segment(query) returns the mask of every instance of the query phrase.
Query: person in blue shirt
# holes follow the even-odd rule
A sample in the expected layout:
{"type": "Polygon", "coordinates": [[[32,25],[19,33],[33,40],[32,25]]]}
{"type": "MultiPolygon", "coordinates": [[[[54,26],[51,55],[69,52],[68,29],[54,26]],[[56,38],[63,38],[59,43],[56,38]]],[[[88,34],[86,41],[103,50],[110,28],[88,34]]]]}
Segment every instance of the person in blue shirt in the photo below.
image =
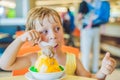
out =
{"type": "Polygon", "coordinates": [[[69,10],[69,7],[68,10],[68,14],[70,17],[70,31],[73,32],[75,28],[74,20],[74,16],[72,12],[69,10]]]}
{"type": "Polygon", "coordinates": [[[79,17],[78,15],[79,20],[82,20],[81,36],[80,41],[81,39],[81,48],[82,58],[82,62],[84,66],[86,69],[86,70],[90,71],[90,65],[92,66],[91,69],[92,67],[92,72],[96,73],[98,70],[99,66],[99,62],[100,46],[100,26],[107,23],[109,21],[110,13],[110,5],[108,1],[106,0],[82,0],[84,1],[80,3],[79,12],[79,17]],[[92,63],[90,62],[91,60],[90,61],[90,56],[91,50],[93,54],[92,57],[92,63]]]}
{"type": "Polygon", "coordinates": [[[99,17],[94,20],[93,21],[93,27],[98,26],[102,25],[100,24],[105,24],[109,21],[110,13],[110,3],[106,0],[101,0],[101,5],[100,9],[96,10],[96,14],[100,15],[98,16],[99,17]],[[98,13],[97,14],[97,12],[98,12],[98,13]]]}
{"type": "Polygon", "coordinates": [[[64,29],[65,33],[71,34],[69,33],[72,33],[74,31],[75,27],[74,21],[74,17],[73,13],[68,9],[70,8],[67,8],[67,11],[65,15],[64,14],[63,22],[63,26],[65,30],[64,29]]]}
{"type": "Polygon", "coordinates": [[[72,36],[73,38],[72,34],[75,28],[74,17],[73,13],[71,12],[69,8],[67,8],[67,11],[65,15],[64,14],[63,23],[64,32],[70,36],[68,40],[67,45],[71,44],[69,45],[74,46],[75,46],[74,43],[73,39],[72,36]]]}

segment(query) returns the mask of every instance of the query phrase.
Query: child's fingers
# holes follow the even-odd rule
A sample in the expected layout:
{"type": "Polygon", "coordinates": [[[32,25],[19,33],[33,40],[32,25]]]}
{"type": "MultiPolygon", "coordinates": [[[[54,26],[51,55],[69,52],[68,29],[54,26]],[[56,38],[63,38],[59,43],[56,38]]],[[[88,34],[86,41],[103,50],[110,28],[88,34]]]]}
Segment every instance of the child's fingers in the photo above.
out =
{"type": "Polygon", "coordinates": [[[111,74],[113,72],[113,68],[111,66],[107,65],[106,66],[105,65],[103,69],[102,67],[102,73],[104,73],[106,75],[111,74]]]}
{"type": "Polygon", "coordinates": [[[116,65],[116,62],[113,58],[109,59],[111,60],[111,64],[115,69],[116,65]]]}
{"type": "Polygon", "coordinates": [[[38,44],[40,44],[41,40],[41,38],[38,38],[37,41],[38,44]]]}
{"type": "Polygon", "coordinates": [[[32,38],[32,40],[35,40],[36,38],[35,32],[33,31],[31,31],[30,34],[32,38]]]}
{"type": "Polygon", "coordinates": [[[106,69],[111,73],[114,69],[114,67],[110,65],[106,65],[106,69]]]}
{"type": "Polygon", "coordinates": [[[41,37],[39,33],[37,31],[33,30],[34,35],[35,39],[36,39],[41,37]]]}
{"type": "Polygon", "coordinates": [[[115,68],[116,66],[116,61],[112,58],[111,58],[109,53],[107,53],[104,58],[103,60],[102,69],[102,70],[104,73],[104,74],[108,75],[106,74],[111,74],[115,68]]]}
{"type": "Polygon", "coordinates": [[[29,37],[26,39],[33,42],[33,46],[39,43],[41,40],[40,34],[36,31],[34,30],[30,30],[32,31],[29,31],[27,36],[29,37]]]}
{"type": "Polygon", "coordinates": [[[26,35],[28,41],[31,41],[32,39],[32,35],[29,31],[27,34],[29,35],[26,35]]]}
{"type": "MultiPolygon", "coordinates": [[[[36,38],[33,42],[33,46],[38,45],[40,44],[41,40],[41,38],[36,38]]],[[[41,46],[40,45],[40,47],[41,47],[41,46]]]]}
{"type": "Polygon", "coordinates": [[[27,34],[29,34],[28,39],[30,41],[34,39],[34,35],[32,31],[31,31],[27,34]]]}
{"type": "Polygon", "coordinates": [[[37,38],[41,37],[39,33],[37,32],[35,32],[35,34],[36,38],[37,38]]]}
{"type": "Polygon", "coordinates": [[[106,60],[110,58],[110,53],[108,52],[104,55],[106,56],[102,59],[105,60],[106,60]]]}
{"type": "Polygon", "coordinates": [[[34,30],[32,30],[31,29],[30,34],[32,38],[32,40],[34,40],[38,38],[39,38],[39,34],[34,30]]]}
{"type": "Polygon", "coordinates": [[[112,58],[110,58],[107,62],[107,64],[113,66],[115,69],[116,65],[116,61],[112,58]]]}
{"type": "Polygon", "coordinates": [[[114,61],[110,59],[111,60],[106,61],[107,66],[108,65],[112,65],[113,66],[114,65],[114,61]]]}
{"type": "Polygon", "coordinates": [[[106,65],[109,65],[113,67],[114,69],[116,66],[116,61],[112,58],[108,58],[110,59],[106,61],[106,65]]]}
{"type": "Polygon", "coordinates": [[[103,68],[102,70],[102,74],[103,72],[106,76],[107,75],[110,73],[108,69],[107,68],[103,68]]]}

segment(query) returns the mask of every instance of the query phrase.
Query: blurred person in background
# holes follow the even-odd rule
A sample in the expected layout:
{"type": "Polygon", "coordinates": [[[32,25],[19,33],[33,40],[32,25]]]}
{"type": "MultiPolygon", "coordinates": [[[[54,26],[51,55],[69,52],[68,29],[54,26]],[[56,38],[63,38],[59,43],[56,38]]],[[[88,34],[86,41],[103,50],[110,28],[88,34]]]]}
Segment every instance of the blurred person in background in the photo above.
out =
{"type": "Polygon", "coordinates": [[[74,17],[73,13],[71,12],[69,8],[67,8],[67,12],[64,14],[63,19],[63,26],[65,34],[69,35],[69,38],[67,44],[68,46],[70,43],[71,46],[75,46],[74,43],[72,36],[72,34],[75,28],[74,17]]]}
{"type": "MultiPolygon", "coordinates": [[[[94,78],[98,80],[105,80],[106,76],[110,74],[114,71],[116,65],[116,61],[111,57],[110,58],[110,53],[106,53],[106,54],[102,61],[102,65],[99,71],[95,74],[93,74],[85,70],[81,62],[78,57],[75,56],[75,54],[72,54],[68,52],[64,52],[62,49],[63,42],[64,40],[63,36],[63,32],[61,20],[59,14],[54,10],[49,8],[43,7],[38,7],[31,9],[28,13],[28,15],[26,23],[26,32],[25,32],[14,40],[6,49],[0,59],[0,68],[4,69],[5,70],[17,70],[22,69],[27,67],[28,68],[31,66],[35,65],[37,59],[43,54],[49,57],[50,57],[51,54],[58,62],[60,66],[61,65],[65,67],[65,74],[68,75],[74,75],[78,76],[89,77],[94,78]],[[22,46],[27,41],[31,42],[34,44],[38,44],[38,45],[41,49],[45,48],[45,46],[43,47],[43,45],[44,43],[46,43],[51,44],[47,47],[51,46],[55,54],[51,53],[51,50],[49,47],[48,53],[50,50],[50,53],[47,54],[42,52],[42,54],[39,54],[38,51],[32,52],[31,54],[31,52],[19,57],[17,55],[22,46]]],[[[40,51],[41,53],[41,50],[40,51]]]]}
{"type": "Polygon", "coordinates": [[[91,61],[90,63],[90,58],[91,48],[93,53],[92,58],[92,72],[95,73],[98,71],[99,66],[99,62],[100,48],[100,26],[107,23],[109,21],[110,13],[110,5],[108,1],[109,0],[82,0],[84,1],[80,3],[79,10],[78,20],[81,20],[82,18],[82,22],[81,37],[81,48],[82,58],[82,62],[84,66],[86,69],[86,70],[90,71],[90,67],[91,61]]]}

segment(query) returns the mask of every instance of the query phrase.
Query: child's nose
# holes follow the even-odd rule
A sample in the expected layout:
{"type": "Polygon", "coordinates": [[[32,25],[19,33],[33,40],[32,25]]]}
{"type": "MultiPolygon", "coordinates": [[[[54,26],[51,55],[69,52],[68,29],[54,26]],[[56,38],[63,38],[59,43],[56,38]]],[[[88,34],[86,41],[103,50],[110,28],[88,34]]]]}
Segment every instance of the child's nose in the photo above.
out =
{"type": "Polygon", "coordinates": [[[49,38],[50,40],[55,39],[56,39],[56,37],[55,32],[51,32],[49,36],[49,38]]]}

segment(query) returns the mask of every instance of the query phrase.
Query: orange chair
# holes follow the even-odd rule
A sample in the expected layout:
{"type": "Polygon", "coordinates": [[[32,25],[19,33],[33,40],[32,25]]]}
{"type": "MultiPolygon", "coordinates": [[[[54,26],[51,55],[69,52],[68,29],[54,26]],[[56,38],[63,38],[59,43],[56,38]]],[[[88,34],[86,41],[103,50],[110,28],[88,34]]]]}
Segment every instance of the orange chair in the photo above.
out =
{"type": "MultiPolygon", "coordinates": [[[[31,47],[28,48],[28,46],[31,46],[27,44],[29,43],[25,43],[21,49],[20,50],[18,54],[18,56],[21,56],[28,52],[31,52],[40,50],[41,49],[37,46],[31,47]],[[27,46],[27,47],[25,46],[26,44],[27,46]]],[[[68,52],[73,53],[77,56],[79,56],[79,49],[71,47],[65,46],[62,47],[62,48],[64,52],[68,52]]],[[[27,71],[28,73],[28,68],[24,68],[26,69],[17,70],[13,70],[12,73],[13,76],[22,75],[24,75],[27,71]]]]}
{"type": "MultiPolygon", "coordinates": [[[[34,47],[32,43],[28,42],[27,42],[24,44],[23,45],[19,51],[17,56],[21,56],[27,53],[31,52],[35,52],[40,50],[39,46],[37,45],[35,46],[34,47]]],[[[63,44],[62,49],[64,52],[67,52],[73,53],[77,56],[79,56],[80,52],[79,54],[79,49],[72,47],[68,46],[64,46],[63,44]]],[[[27,71],[28,73],[28,68],[24,68],[24,69],[17,70],[13,70],[12,73],[13,76],[22,75],[24,75],[27,71]]],[[[22,33],[24,32],[20,32],[20,34],[22,33]]],[[[18,33],[18,35],[19,35],[19,34],[18,33]]]]}
{"type": "Polygon", "coordinates": [[[16,34],[16,38],[17,37],[21,35],[26,31],[23,30],[21,31],[16,31],[15,36],[16,34]]]}
{"type": "MultiPolygon", "coordinates": [[[[23,45],[19,51],[17,56],[21,56],[27,53],[39,51],[40,49],[37,45],[35,46],[31,45],[33,44],[29,42],[27,42],[24,44],[23,45]]],[[[27,71],[28,73],[28,68],[24,68],[24,69],[17,70],[13,70],[12,73],[13,76],[22,75],[26,73],[27,71]]]]}
{"type": "Polygon", "coordinates": [[[72,35],[76,37],[80,37],[80,30],[76,27],[73,32],[72,35]]]}

